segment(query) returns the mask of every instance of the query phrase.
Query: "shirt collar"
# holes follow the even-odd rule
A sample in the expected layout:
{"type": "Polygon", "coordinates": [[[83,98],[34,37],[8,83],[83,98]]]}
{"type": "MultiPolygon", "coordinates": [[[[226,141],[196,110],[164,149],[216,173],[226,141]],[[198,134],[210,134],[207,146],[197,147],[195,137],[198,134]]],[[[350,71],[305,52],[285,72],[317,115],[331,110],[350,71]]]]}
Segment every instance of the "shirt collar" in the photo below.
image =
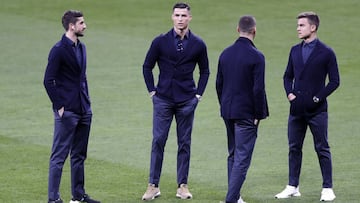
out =
{"type": "Polygon", "coordinates": [[[68,44],[69,45],[73,47],[77,47],[75,46],[80,44],[80,40],[78,38],[77,43],[73,42],[72,40],[65,36],[66,41],[68,44]]]}
{"type": "MultiPolygon", "coordinates": [[[[189,35],[190,31],[187,31],[184,37],[184,39],[188,39],[190,34],[189,35]]],[[[173,34],[174,38],[178,38],[179,36],[175,31],[173,28],[173,34]]]]}
{"type": "Polygon", "coordinates": [[[242,37],[242,36],[238,38],[237,41],[244,41],[249,43],[254,47],[256,47],[253,41],[248,38],[244,37],[242,37]]]}
{"type": "Polygon", "coordinates": [[[319,39],[314,39],[314,40],[308,43],[305,43],[303,40],[303,46],[302,44],[303,47],[306,46],[310,48],[314,48],[318,40],[319,39]]]}

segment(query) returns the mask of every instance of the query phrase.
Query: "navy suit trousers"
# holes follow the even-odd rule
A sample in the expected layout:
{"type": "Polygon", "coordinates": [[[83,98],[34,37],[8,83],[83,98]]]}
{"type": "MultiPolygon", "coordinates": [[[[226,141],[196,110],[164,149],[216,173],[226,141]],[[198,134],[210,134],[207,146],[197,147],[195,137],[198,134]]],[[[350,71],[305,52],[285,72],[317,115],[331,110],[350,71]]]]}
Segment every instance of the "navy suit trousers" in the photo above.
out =
{"type": "Polygon", "coordinates": [[[59,190],[63,166],[65,161],[70,153],[71,179],[71,191],[74,198],[81,199],[85,193],[84,184],[84,162],[87,156],[87,151],[92,115],[91,111],[81,115],[69,111],[65,111],[61,118],[55,110],[54,115],[55,124],[52,150],[49,166],[49,171],[48,194],[49,200],[55,200],[60,198],[59,190]]]}
{"type": "Polygon", "coordinates": [[[228,119],[224,119],[225,125],[227,130],[228,144],[228,190],[226,198],[226,202],[232,203],[236,203],[240,196],[240,191],[243,184],[245,180],[248,169],[250,165],[253,151],[257,137],[257,133],[258,125],[254,125],[254,119],[244,119],[238,120],[228,119]]]}
{"type": "Polygon", "coordinates": [[[164,154],[164,150],[168,136],[169,130],[174,116],[175,117],[176,125],[178,149],[177,156],[177,184],[187,184],[189,171],[190,159],[191,137],[192,130],[195,110],[199,100],[195,97],[182,103],[176,103],[170,102],[155,95],[153,98],[153,134],[150,169],[149,183],[155,184],[159,184],[163,161],[164,154]]]}
{"type": "Polygon", "coordinates": [[[314,116],[298,116],[290,115],[288,121],[288,131],[289,153],[289,185],[295,186],[299,186],[299,180],[301,168],[302,160],[302,149],[305,136],[308,125],[313,136],[314,147],[317,154],[321,170],[323,181],[323,188],[332,188],[332,165],[330,149],[328,142],[328,112],[322,112],[318,114],[314,116]]]}

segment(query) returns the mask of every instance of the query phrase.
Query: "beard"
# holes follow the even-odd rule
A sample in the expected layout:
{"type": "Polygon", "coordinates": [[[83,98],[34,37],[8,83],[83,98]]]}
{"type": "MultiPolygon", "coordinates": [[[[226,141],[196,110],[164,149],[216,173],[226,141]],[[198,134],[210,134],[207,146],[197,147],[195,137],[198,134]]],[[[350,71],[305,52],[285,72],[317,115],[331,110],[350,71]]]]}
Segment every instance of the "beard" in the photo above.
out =
{"type": "Polygon", "coordinates": [[[84,35],[85,34],[81,31],[77,31],[79,32],[75,32],[75,35],[78,37],[83,37],[84,35]]]}

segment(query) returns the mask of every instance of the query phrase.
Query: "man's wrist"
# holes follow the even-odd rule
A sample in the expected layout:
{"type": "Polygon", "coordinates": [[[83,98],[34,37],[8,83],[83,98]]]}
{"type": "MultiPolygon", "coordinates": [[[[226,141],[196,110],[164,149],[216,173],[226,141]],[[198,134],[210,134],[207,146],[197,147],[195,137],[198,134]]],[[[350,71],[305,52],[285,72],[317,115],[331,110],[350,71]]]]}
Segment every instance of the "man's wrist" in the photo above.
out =
{"type": "Polygon", "coordinates": [[[287,97],[289,101],[291,101],[295,99],[296,97],[297,96],[292,93],[289,93],[287,97]]]}
{"type": "Polygon", "coordinates": [[[195,95],[198,100],[200,101],[202,97],[201,95],[197,94],[195,95]]]}
{"type": "Polygon", "coordinates": [[[315,103],[319,103],[320,99],[318,97],[314,96],[313,99],[313,100],[315,103]]]}
{"type": "Polygon", "coordinates": [[[156,94],[156,91],[153,91],[149,92],[150,99],[151,98],[156,94]]]}

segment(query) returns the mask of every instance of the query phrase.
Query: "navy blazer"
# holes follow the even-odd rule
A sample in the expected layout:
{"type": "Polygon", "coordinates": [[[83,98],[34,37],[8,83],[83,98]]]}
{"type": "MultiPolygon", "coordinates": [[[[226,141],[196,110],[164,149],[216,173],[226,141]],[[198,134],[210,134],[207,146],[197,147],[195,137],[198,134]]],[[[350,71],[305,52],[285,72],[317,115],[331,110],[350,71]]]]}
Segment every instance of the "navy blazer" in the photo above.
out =
{"type": "Polygon", "coordinates": [[[187,45],[182,53],[177,52],[173,28],[165,34],[161,34],[154,39],[147,53],[143,66],[143,74],[146,85],[149,92],[156,91],[156,95],[173,102],[179,103],[195,97],[195,94],[203,95],[206,87],[210,72],[206,46],[203,40],[189,31],[188,40],[187,45]],[[153,72],[156,62],[159,68],[159,75],[157,85],[155,88],[153,72]],[[196,86],[193,75],[196,65],[198,64],[200,75],[196,86]]]}
{"type": "Polygon", "coordinates": [[[82,65],[78,63],[75,53],[72,46],[69,42],[67,37],[63,35],[61,40],[53,46],[49,54],[48,61],[43,82],[48,95],[53,105],[53,110],[58,110],[63,106],[65,111],[71,111],[77,113],[84,113],[90,110],[90,100],[88,92],[88,87],[86,75],[86,49],[84,44],[80,43],[82,51],[82,65]]]}
{"type": "Polygon", "coordinates": [[[316,44],[306,63],[304,65],[302,54],[302,48],[303,42],[300,43],[292,47],[289,56],[288,64],[283,77],[284,86],[286,95],[292,93],[296,95],[296,99],[290,102],[290,114],[295,115],[313,115],[322,112],[327,111],[327,102],[326,98],[340,85],[340,80],[337,62],[335,54],[331,48],[327,46],[319,40],[317,40],[316,44]],[[315,103],[313,100],[314,95],[319,98],[321,102],[315,103]],[[328,76],[328,84],[325,83],[328,76]]]}
{"type": "Polygon", "coordinates": [[[240,36],[234,44],[226,48],[220,55],[218,63],[218,69],[216,81],[216,89],[221,110],[221,116],[226,119],[265,119],[269,114],[267,100],[265,90],[265,59],[263,54],[258,50],[257,50],[252,41],[240,36]]]}

